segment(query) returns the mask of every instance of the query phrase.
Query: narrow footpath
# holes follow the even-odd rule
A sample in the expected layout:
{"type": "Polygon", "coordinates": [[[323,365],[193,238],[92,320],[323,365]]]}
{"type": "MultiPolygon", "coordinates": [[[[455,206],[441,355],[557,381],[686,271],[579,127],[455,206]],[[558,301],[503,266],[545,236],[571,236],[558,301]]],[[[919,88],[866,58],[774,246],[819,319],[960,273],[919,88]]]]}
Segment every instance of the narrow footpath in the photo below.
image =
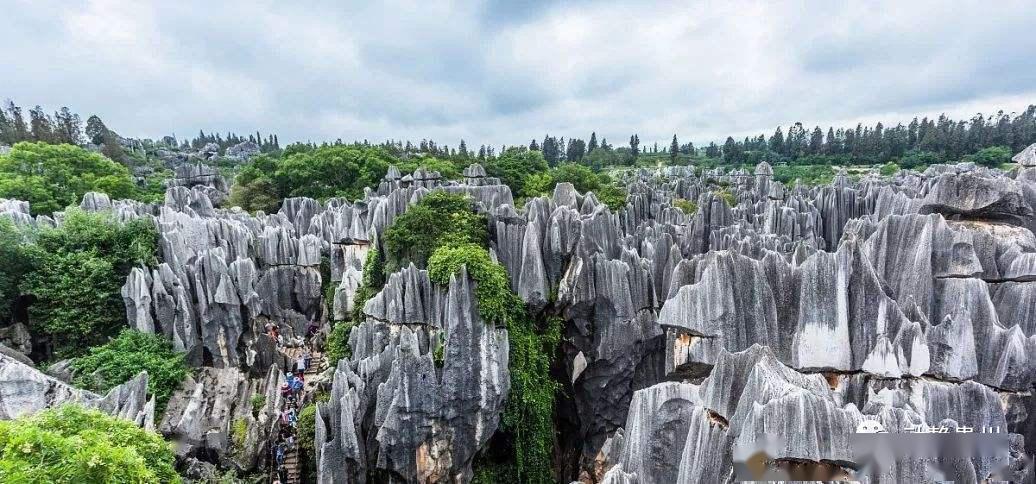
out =
{"type": "Polygon", "coordinates": [[[268,480],[272,484],[301,484],[302,468],[301,457],[298,442],[298,417],[305,404],[312,404],[313,395],[317,387],[316,377],[327,368],[326,359],[316,346],[312,338],[307,338],[302,345],[295,346],[279,345],[279,350],[289,363],[285,370],[285,383],[281,388],[281,405],[273,431],[275,436],[271,448],[271,469],[268,480]],[[301,362],[303,371],[299,371],[301,362]]]}

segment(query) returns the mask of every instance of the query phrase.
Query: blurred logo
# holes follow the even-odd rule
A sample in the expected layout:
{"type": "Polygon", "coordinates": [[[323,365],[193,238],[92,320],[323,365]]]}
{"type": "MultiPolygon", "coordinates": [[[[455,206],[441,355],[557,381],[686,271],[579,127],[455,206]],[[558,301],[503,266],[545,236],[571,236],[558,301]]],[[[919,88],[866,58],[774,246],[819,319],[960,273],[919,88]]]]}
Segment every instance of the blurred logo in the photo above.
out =
{"type": "Polygon", "coordinates": [[[857,433],[869,434],[874,433],[887,433],[883,425],[879,422],[875,420],[863,420],[857,425],[856,432],[857,433]]]}

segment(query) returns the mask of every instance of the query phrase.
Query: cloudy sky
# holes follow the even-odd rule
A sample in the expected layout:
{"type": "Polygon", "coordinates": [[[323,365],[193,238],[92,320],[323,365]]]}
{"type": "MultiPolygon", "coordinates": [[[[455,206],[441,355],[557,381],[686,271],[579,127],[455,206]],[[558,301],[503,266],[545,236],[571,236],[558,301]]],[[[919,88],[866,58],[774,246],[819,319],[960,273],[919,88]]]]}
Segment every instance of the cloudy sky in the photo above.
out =
{"type": "Polygon", "coordinates": [[[132,136],[191,135],[198,131],[277,132],[281,140],[434,139],[452,146],[463,137],[469,145],[526,143],[547,133],[587,138],[591,130],[619,145],[636,131],[644,143],[667,140],[676,132],[684,140],[702,142],[761,132],[798,120],[810,125],[908,121],[914,114],[969,116],[977,112],[1019,111],[1036,101],[1036,35],[1036,8],[1029,2],[706,2],[411,1],[354,2],[77,0],[0,0],[0,96],[25,106],[41,104],[52,111],[63,104],[85,115],[96,113],[121,134],[132,136]]]}

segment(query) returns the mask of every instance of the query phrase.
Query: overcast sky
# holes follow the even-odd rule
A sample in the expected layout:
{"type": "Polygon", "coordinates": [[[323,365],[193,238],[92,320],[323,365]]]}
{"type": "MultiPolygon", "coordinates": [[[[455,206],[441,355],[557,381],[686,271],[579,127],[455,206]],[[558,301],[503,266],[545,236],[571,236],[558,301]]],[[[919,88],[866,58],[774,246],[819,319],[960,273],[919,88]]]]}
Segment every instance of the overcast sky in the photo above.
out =
{"type": "Polygon", "coordinates": [[[492,2],[370,1],[359,2],[72,0],[0,0],[0,95],[26,107],[40,103],[51,111],[65,104],[82,115],[97,114],[119,133],[130,136],[193,135],[198,131],[277,132],[281,140],[432,139],[454,146],[463,137],[469,145],[526,143],[547,133],[588,138],[591,131],[621,145],[636,131],[644,144],[668,139],[674,134],[697,143],[772,130],[798,120],[810,126],[875,121],[907,122],[914,114],[969,116],[977,112],[1019,111],[1036,101],[1036,11],[1031,2],[769,2],[592,2],[509,1],[492,2]]]}

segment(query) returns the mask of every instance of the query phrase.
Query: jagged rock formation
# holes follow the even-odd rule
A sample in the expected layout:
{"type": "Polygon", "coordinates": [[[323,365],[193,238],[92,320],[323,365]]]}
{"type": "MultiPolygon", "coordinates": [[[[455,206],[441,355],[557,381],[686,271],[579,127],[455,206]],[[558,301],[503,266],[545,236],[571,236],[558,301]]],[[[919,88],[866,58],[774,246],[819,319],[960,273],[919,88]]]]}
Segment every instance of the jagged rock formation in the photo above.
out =
{"type": "Polygon", "coordinates": [[[268,462],[269,444],[281,404],[280,385],[284,383],[284,375],[278,367],[272,367],[264,377],[251,377],[236,368],[216,368],[206,367],[187,379],[180,391],[175,393],[169,402],[158,429],[164,435],[177,443],[176,450],[179,457],[188,462],[195,460],[219,463],[224,468],[248,470],[268,462]],[[254,408],[252,401],[263,401],[261,408],[254,408]]]}
{"type": "Polygon", "coordinates": [[[392,275],[381,293],[369,300],[363,311],[368,319],[353,329],[349,340],[354,352],[350,361],[343,360],[336,369],[329,403],[318,405],[316,435],[319,482],[367,482],[370,475],[393,481],[422,482],[468,481],[472,476],[471,461],[496,430],[509,387],[507,329],[489,326],[480,319],[472,285],[465,271],[452,278],[447,289],[432,286],[425,271],[412,266],[392,275]],[[435,363],[433,355],[441,344],[442,365],[435,363]]]}
{"type": "Polygon", "coordinates": [[[153,398],[148,401],[146,392],[148,380],[147,372],[142,372],[132,379],[112,389],[104,396],[74,387],[41,372],[23,360],[0,351],[0,419],[13,419],[67,403],[76,403],[101,410],[108,414],[129,420],[147,429],[154,429],[154,418],[155,402],[153,398]]]}
{"type": "MultiPolygon", "coordinates": [[[[162,264],[132,271],[123,290],[129,321],[139,330],[165,333],[202,373],[175,396],[160,428],[184,442],[182,456],[246,469],[262,465],[264,421],[240,402],[277,387],[279,356],[261,332],[266,322],[276,322],[290,338],[352,312],[366,257],[395,218],[434,189],[469,194],[488,218],[492,254],[508,271],[512,288],[533,312],[548,311],[566,320],[557,365],[565,391],[557,412],[559,479],[592,482],[718,482],[752,478],[855,479],[884,482],[947,479],[1019,478],[1026,471],[1021,454],[1036,451],[1033,352],[1036,348],[1036,147],[1014,157],[1020,166],[1009,172],[963,164],[854,180],[841,171],[828,186],[781,185],[766,162],[749,172],[672,167],[629,172],[623,179],[629,194],[626,207],[613,212],[593,195],[559,183],[552,196],[532,199],[516,210],[510,189],[472,164],[458,184],[426,170],[404,175],[394,168],[359,201],[287,198],[278,213],[251,215],[217,207],[208,184],[173,184],[161,206],[144,205],[90,195],[82,208],[113,211],[121,218],[150,217],[159,229],[162,264]],[[857,425],[873,421],[896,433],[921,424],[994,430],[1003,445],[990,454],[957,454],[938,464],[915,458],[869,460],[858,451],[857,425]],[[236,445],[228,436],[233,419],[246,421],[247,439],[236,445]],[[690,215],[673,206],[674,199],[694,200],[699,210],[690,215]],[[327,285],[335,287],[330,315],[322,298],[327,285]],[[319,268],[326,258],[329,282],[319,268]]],[[[460,273],[446,288],[433,285],[423,269],[410,266],[388,276],[386,286],[367,302],[349,338],[352,354],[334,369],[330,400],[317,408],[317,463],[320,482],[467,482],[473,462],[496,431],[509,388],[507,332],[480,321],[471,279],[460,273]]],[[[27,225],[61,221],[29,217],[27,206],[2,200],[0,211],[27,225]]]]}

